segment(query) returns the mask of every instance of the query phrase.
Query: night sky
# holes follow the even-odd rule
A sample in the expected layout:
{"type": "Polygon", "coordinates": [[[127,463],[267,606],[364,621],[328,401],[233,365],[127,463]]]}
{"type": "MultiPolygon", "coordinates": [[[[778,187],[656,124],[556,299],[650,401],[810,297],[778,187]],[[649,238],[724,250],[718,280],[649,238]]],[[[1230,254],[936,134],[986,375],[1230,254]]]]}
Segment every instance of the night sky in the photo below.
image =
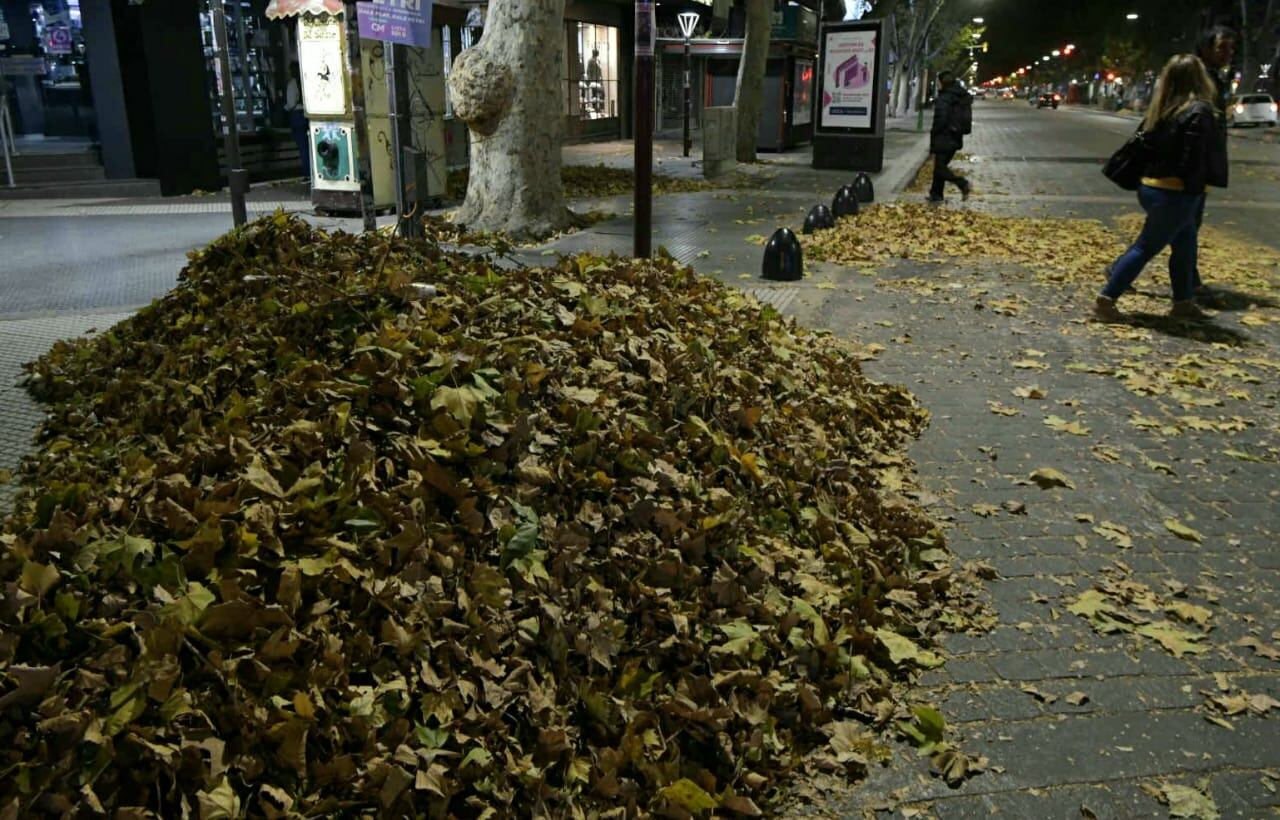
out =
{"type": "Polygon", "coordinates": [[[1077,45],[1082,69],[1098,57],[1108,36],[1132,36],[1150,43],[1153,50],[1170,54],[1188,47],[1196,32],[1227,5],[1217,0],[953,0],[970,16],[984,16],[990,49],[981,63],[983,79],[1011,71],[1070,43],[1077,45]],[[1140,13],[1139,21],[1130,22],[1124,18],[1128,12],[1140,13]]]}

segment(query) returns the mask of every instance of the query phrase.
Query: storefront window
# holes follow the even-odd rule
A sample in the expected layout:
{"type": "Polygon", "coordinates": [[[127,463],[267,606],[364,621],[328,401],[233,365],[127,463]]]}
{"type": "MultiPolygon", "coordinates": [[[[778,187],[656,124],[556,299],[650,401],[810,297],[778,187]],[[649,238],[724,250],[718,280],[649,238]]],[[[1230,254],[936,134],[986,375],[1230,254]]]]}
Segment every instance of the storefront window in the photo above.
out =
{"type": "Polygon", "coordinates": [[[618,29],[614,27],[584,23],[578,23],[577,28],[577,53],[580,64],[576,100],[571,98],[569,111],[586,120],[618,117],[618,29]]]}
{"type": "Polygon", "coordinates": [[[807,125],[812,122],[813,102],[813,94],[815,74],[813,61],[797,60],[795,64],[795,74],[793,86],[793,126],[807,125]]]}
{"type": "MultiPolygon", "coordinates": [[[[266,22],[248,0],[224,0],[233,89],[239,129],[244,132],[259,131],[270,126],[276,95],[272,80],[284,68],[278,64],[281,55],[272,45],[266,22]]],[[[200,10],[200,18],[209,83],[208,88],[216,133],[224,134],[221,109],[222,67],[215,44],[212,21],[207,11],[200,10]]]]}
{"type": "Polygon", "coordinates": [[[86,52],[82,26],[79,0],[42,0],[28,5],[37,45],[32,54],[43,53],[44,73],[40,78],[43,109],[43,130],[46,135],[81,136],[90,134],[94,128],[92,104],[88,82],[86,52]]]}

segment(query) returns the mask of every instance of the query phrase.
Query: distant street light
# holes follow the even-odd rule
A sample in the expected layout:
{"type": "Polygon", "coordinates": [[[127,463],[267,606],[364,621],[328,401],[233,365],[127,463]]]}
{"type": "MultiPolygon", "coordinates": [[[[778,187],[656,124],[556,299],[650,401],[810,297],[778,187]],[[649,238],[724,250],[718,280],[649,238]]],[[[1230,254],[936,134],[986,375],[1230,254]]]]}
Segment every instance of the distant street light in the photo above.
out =
{"type": "Polygon", "coordinates": [[[983,17],[973,17],[973,23],[980,25],[984,24],[985,21],[983,17]]]}
{"type": "Polygon", "coordinates": [[[1127,20],[1132,21],[1139,19],[1139,15],[1136,13],[1129,13],[1125,16],[1127,20]]]}
{"type": "Polygon", "coordinates": [[[1061,56],[1061,51],[1056,49],[1051,52],[1053,57],[1057,57],[1061,56]]]}
{"type": "Polygon", "coordinates": [[[1051,59],[1049,55],[1045,55],[1042,57],[1042,61],[1047,62],[1051,59]]]}

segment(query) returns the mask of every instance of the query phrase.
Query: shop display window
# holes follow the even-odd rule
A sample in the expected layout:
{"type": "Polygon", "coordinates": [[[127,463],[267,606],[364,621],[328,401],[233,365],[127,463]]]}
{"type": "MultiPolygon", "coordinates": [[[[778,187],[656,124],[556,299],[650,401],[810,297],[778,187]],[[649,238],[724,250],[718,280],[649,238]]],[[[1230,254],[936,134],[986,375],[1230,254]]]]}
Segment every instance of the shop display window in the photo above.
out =
{"type": "Polygon", "coordinates": [[[587,120],[619,117],[618,69],[618,49],[619,33],[616,27],[584,23],[578,23],[576,27],[577,38],[576,49],[578,65],[576,83],[570,82],[569,112],[587,120]]]}
{"type": "MultiPolygon", "coordinates": [[[[224,0],[228,38],[228,48],[232,72],[232,80],[239,130],[243,132],[259,131],[270,126],[277,96],[271,80],[284,68],[276,64],[281,56],[272,48],[266,21],[249,0],[224,0]]],[[[207,88],[210,99],[216,133],[221,134],[225,132],[221,111],[222,66],[217,53],[211,17],[207,11],[201,10],[199,14],[209,82],[207,88]]]]}

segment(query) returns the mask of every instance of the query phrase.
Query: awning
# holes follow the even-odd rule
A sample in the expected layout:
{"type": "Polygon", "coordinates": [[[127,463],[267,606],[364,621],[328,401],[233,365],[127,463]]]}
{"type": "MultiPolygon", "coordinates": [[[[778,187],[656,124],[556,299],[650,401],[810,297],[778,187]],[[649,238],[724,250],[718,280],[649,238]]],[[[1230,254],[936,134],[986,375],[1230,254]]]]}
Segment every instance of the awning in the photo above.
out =
{"type": "Polygon", "coordinates": [[[270,0],[266,12],[266,17],[274,20],[308,13],[313,14],[337,14],[342,13],[344,5],[343,0],[270,0]]]}

